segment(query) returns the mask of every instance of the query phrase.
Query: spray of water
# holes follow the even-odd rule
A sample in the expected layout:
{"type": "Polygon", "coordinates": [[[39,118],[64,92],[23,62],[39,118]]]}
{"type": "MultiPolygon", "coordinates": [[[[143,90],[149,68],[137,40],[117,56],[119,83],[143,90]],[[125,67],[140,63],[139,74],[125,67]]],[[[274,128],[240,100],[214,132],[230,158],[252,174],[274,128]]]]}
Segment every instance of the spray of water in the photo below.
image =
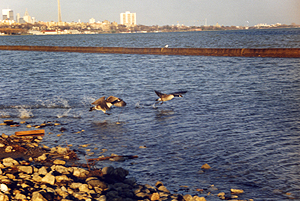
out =
{"type": "Polygon", "coordinates": [[[31,111],[31,109],[26,107],[27,106],[16,106],[16,110],[17,109],[19,114],[19,118],[23,119],[32,118],[34,116],[31,111]]]}

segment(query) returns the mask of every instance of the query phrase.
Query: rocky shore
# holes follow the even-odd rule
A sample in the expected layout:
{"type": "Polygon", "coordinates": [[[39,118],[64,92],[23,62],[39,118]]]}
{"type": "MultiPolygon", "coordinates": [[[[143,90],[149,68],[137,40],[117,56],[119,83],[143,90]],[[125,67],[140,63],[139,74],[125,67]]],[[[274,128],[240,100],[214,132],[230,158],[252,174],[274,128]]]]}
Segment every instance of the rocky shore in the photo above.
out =
{"type": "MultiPolygon", "coordinates": [[[[217,188],[212,185],[211,190],[215,190],[215,196],[208,190],[198,189],[202,196],[192,195],[173,194],[158,180],[154,186],[138,184],[135,178],[127,177],[129,172],[122,168],[115,168],[111,166],[100,169],[95,168],[93,163],[82,164],[78,163],[78,159],[76,153],[68,147],[57,147],[49,148],[38,144],[43,140],[42,136],[26,136],[8,135],[2,134],[0,137],[0,201],[19,200],[25,201],[28,200],[37,201],[56,200],[69,201],[67,200],[114,201],[156,200],[177,201],[206,201],[205,196],[214,196],[215,199],[232,200],[239,200],[238,195],[244,192],[243,190],[235,189],[231,189],[231,193],[217,192],[217,188]]],[[[206,164],[203,169],[211,168],[206,164]]]]}

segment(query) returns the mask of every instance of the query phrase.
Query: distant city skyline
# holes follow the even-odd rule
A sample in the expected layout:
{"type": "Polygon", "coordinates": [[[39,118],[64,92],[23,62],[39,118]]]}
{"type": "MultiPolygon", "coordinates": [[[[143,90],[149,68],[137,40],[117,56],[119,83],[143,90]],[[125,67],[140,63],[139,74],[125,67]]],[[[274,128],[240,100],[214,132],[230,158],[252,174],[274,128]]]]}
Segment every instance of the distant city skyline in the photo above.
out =
{"type": "MultiPolygon", "coordinates": [[[[262,23],[271,24],[281,23],[284,24],[289,24],[293,23],[300,24],[300,0],[226,0],[222,1],[218,0],[166,0],[162,1],[156,0],[149,1],[143,0],[112,0],[108,1],[100,0],[78,0],[74,1],[68,0],[60,0],[61,10],[61,21],[68,22],[76,21],[87,22],[93,17],[96,21],[101,21],[108,20],[108,21],[120,23],[120,14],[129,11],[136,14],[136,23],[149,26],[154,25],[162,25],[183,24],[188,26],[197,25],[195,26],[208,25],[215,25],[216,23],[226,26],[251,26],[262,23]]],[[[22,17],[27,9],[29,14],[38,21],[58,21],[58,10],[57,1],[19,0],[1,0],[0,5],[0,9],[12,9],[14,13],[14,21],[18,12],[22,17]]]]}

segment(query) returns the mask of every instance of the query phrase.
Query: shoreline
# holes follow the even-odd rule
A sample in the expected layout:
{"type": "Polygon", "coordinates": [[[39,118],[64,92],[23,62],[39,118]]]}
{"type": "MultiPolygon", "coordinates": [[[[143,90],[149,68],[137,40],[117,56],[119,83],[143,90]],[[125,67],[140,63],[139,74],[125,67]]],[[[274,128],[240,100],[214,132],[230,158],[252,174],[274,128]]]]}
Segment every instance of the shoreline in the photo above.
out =
{"type": "MultiPolygon", "coordinates": [[[[205,197],[214,197],[221,200],[228,199],[237,199],[244,191],[240,189],[231,189],[226,192],[221,192],[213,185],[206,189],[197,189],[197,195],[171,193],[159,180],[153,187],[147,184],[138,184],[135,178],[129,177],[128,179],[129,171],[122,168],[114,168],[113,166],[105,167],[101,169],[95,168],[95,160],[83,164],[78,162],[78,158],[76,152],[68,147],[62,147],[60,146],[51,148],[39,145],[43,138],[34,134],[26,136],[8,135],[2,134],[0,137],[0,175],[1,179],[0,186],[0,196],[5,200],[66,200],[99,200],[103,201],[108,200],[126,200],[130,201],[137,200],[155,200],[190,201],[206,201],[205,197]]],[[[205,164],[202,168],[204,171],[210,169],[209,165],[205,164]]],[[[121,162],[124,156],[115,156],[114,160],[119,157],[121,162]]]]}

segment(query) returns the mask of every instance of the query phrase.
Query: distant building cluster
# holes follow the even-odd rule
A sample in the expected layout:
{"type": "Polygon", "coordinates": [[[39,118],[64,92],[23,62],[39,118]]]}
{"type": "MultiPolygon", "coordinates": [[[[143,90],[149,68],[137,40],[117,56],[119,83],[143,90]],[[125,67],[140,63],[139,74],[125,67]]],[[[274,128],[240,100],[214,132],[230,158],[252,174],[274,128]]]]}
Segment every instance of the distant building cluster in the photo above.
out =
{"type": "Polygon", "coordinates": [[[228,30],[250,29],[273,28],[277,28],[300,27],[299,25],[291,24],[293,25],[283,25],[279,23],[273,25],[263,24],[259,24],[252,27],[244,26],[225,26],[217,24],[208,26],[206,18],[205,25],[199,26],[186,26],[182,24],[161,26],[155,25],[151,26],[137,25],[136,17],[136,13],[132,13],[128,11],[120,14],[120,23],[115,22],[111,22],[107,20],[101,21],[97,21],[93,18],[90,18],[88,23],[84,23],[79,20],[76,22],[63,22],[61,19],[60,4],[58,0],[58,21],[44,22],[35,20],[35,17],[31,17],[26,9],[25,13],[22,17],[18,12],[14,19],[14,13],[12,9],[2,9],[2,21],[0,18],[0,35],[23,34],[43,35],[56,34],[88,34],[111,33],[137,33],[160,32],[169,32],[192,31],[228,30]]]}
{"type": "Polygon", "coordinates": [[[16,15],[16,19],[14,19],[14,14],[12,9],[2,9],[2,19],[4,20],[0,21],[0,22],[5,24],[22,23],[30,23],[34,24],[36,22],[35,17],[31,17],[26,9],[24,16],[20,17],[22,16],[18,13],[16,15]]]}

